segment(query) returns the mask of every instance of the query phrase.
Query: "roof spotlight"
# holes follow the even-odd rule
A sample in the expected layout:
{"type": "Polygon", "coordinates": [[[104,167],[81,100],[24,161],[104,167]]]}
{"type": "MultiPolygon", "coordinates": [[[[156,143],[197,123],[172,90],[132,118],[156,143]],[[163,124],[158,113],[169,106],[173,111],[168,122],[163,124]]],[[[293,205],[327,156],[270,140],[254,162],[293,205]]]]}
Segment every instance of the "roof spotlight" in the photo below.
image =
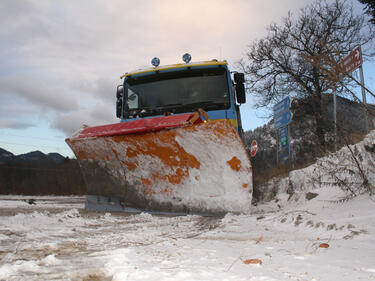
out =
{"type": "Polygon", "coordinates": [[[185,63],[189,63],[191,60],[191,55],[189,53],[185,53],[182,58],[185,63]]]}
{"type": "Polygon", "coordinates": [[[154,57],[151,62],[154,67],[155,67],[159,66],[160,62],[160,59],[158,57],[154,57]]]}

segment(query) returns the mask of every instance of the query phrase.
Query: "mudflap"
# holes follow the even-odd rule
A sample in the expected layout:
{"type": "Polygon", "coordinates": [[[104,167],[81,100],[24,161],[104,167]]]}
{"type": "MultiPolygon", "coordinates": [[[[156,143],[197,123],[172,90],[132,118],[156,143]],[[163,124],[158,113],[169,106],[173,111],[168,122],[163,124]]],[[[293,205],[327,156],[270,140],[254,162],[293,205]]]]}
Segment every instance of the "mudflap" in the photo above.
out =
{"type": "Polygon", "coordinates": [[[86,208],[99,210],[114,211],[138,210],[177,213],[202,214],[249,213],[251,208],[252,186],[251,164],[246,150],[237,132],[227,119],[210,121],[188,126],[126,134],[118,134],[114,133],[102,135],[76,135],[66,140],[78,159],[87,187],[87,195],[86,208]]]}

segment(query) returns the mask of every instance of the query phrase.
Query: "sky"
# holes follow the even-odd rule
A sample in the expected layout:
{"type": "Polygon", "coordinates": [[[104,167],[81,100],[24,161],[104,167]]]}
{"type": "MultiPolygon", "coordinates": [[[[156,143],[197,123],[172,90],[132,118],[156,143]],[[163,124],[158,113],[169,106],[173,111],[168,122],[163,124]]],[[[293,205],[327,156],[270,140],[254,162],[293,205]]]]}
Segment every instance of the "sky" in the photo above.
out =
{"type": "MultiPolygon", "coordinates": [[[[266,34],[266,27],[273,22],[277,23],[291,11],[298,14],[299,9],[313,2],[313,0],[189,0],[176,0],[102,1],[98,0],[62,1],[32,0],[1,0],[0,8],[0,147],[16,154],[39,150],[45,153],[56,152],[69,157],[74,156],[63,140],[83,125],[98,125],[119,122],[115,115],[115,89],[123,81],[119,78],[125,72],[144,67],[149,67],[152,58],[156,56],[160,58],[162,65],[182,62],[181,57],[186,51],[192,55],[192,61],[210,60],[214,58],[227,60],[231,69],[235,69],[236,62],[243,57],[248,45],[266,34]]],[[[270,121],[264,117],[264,111],[253,108],[254,99],[248,94],[248,103],[241,108],[243,125],[245,130],[253,129],[270,121]]],[[[367,86],[375,85],[373,75],[375,67],[373,62],[366,62],[364,66],[365,80],[367,86]]],[[[355,0],[356,7],[361,7],[355,0]]]]}

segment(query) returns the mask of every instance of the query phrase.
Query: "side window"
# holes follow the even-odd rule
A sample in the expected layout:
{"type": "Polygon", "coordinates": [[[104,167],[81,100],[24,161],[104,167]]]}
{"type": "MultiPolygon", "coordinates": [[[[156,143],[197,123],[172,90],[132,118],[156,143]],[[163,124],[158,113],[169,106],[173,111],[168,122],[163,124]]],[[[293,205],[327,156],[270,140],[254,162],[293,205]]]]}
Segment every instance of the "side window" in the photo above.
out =
{"type": "Polygon", "coordinates": [[[129,109],[138,109],[139,107],[139,98],[138,93],[133,91],[129,88],[128,87],[127,104],[129,109]]]}
{"type": "Polygon", "coordinates": [[[116,114],[117,118],[121,118],[122,116],[122,111],[123,93],[123,87],[122,85],[118,85],[116,95],[116,114]]]}

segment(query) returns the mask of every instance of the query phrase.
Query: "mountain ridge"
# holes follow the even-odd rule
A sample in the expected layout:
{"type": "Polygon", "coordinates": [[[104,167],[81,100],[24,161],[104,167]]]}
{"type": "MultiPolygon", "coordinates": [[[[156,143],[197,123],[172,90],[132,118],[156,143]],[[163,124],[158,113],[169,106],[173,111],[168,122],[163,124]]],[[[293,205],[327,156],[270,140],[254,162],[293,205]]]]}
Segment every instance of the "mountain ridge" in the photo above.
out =
{"type": "Polygon", "coordinates": [[[61,163],[65,161],[66,157],[65,157],[60,154],[56,152],[54,152],[46,154],[38,150],[29,152],[27,153],[16,155],[0,147],[0,162],[18,162],[39,161],[52,161],[55,163],[61,163]]]}

